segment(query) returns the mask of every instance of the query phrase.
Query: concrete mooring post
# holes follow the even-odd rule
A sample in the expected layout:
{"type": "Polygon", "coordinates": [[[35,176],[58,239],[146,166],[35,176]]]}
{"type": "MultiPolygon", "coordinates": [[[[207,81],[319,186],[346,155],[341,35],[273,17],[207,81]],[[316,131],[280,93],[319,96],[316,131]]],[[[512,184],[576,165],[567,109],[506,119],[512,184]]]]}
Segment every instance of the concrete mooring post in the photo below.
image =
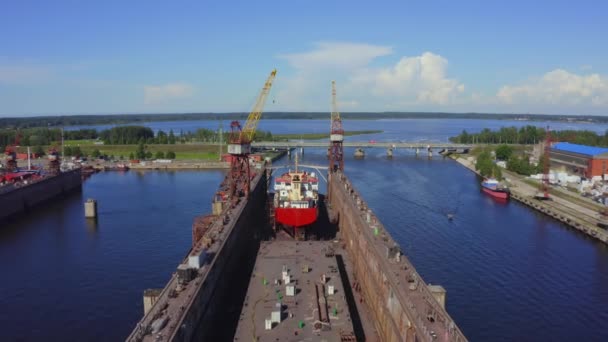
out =
{"type": "Polygon", "coordinates": [[[154,305],[160,295],[162,291],[162,289],[146,289],[144,292],[143,296],[144,310],[144,315],[146,315],[154,305]]]}
{"type": "Polygon", "coordinates": [[[97,204],[96,200],[92,199],[88,199],[85,203],[84,205],[85,209],[85,217],[88,218],[96,218],[97,216],[97,204]]]}
{"type": "Polygon", "coordinates": [[[446,300],[447,292],[441,285],[437,285],[429,284],[427,285],[430,291],[440,305],[441,307],[445,309],[445,304],[446,300]]]}

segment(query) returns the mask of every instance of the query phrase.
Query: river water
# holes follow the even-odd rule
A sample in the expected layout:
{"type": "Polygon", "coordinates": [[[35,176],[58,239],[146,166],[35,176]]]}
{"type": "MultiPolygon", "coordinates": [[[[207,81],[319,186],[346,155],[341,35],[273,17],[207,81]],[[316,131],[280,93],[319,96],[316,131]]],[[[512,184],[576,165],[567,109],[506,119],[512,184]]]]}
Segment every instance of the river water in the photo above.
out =
{"type": "MultiPolygon", "coordinates": [[[[393,160],[387,160],[382,149],[369,149],[365,160],[353,160],[353,149],[346,149],[346,173],[428,283],[442,284],[447,290],[447,309],[470,341],[608,341],[608,248],[561,224],[513,201],[508,203],[497,202],[481,193],[476,175],[454,162],[437,157],[416,157],[411,151],[397,150],[393,160]],[[447,212],[455,215],[452,221],[446,219],[447,212]]],[[[58,340],[115,341],[124,339],[143,313],[142,291],[147,288],[163,287],[191,244],[191,223],[194,216],[210,211],[210,200],[223,175],[222,171],[130,173],[100,173],[85,182],[83,190],[25,217],[3,225],[0,231],[0,268],[3,280],[0,284],[0,325],[3,341],[58,340]],[[89,197],[98,199],[99,220],[94,224],[83,219],[83,201],[89,197]]],[[[388,122],[381,127],[405,140],[413,139],[411,125],[388,122]]],[[[305,150],[302,162],[326,165],[325,150],[305,150]]],[[[463,130],[449,127],[434,128],[434,123],[424,123],[429,131],[415,131],[417,137],[438,137],[437,131],[463,130]]],[[[375,129],[372,123],[361,121],[362,129],[375,129]]],[[[394,139],[388,132],[373,139],[394,139]]],[[[309,132],[316,127],[303,127],[301,132],[309,132]]]]}
{"type": "MultiPolygon", "coordinates": [[[[489,128],[493,130],[509,126],[521,127],[528,125],[532,125],[544,128],[548,126],[553,130],[581,129],[590,130],[602,134],[608,129],[608,124],[590,124],[559,122],[524,121],[506,120],[435,119],[382,119],[378,120],[345,120],[343,124],[346,131],[366,130],[383,130],[383,134],[365,135],[366,139],[380,139],[384,141],[398,141],[402,140],[413,141],[446,142],[448,138],[460,134],[464,129],[469,133],[479,133],[483,128],[489,128]]],[[[329,120],[261,120],[258,129],[278,133],[290,134],[309,133],[324,133],[330,130],[329,120]]],[[[225,131],[229,130],[229,121],[219,122],[221,121],[198,120],[196,121],[173,121],[140,123],[136,124],[149,127],[155,131],[162,130],[166,132],[173,130],[177,135],[181,132],[195,131],[200,128],[215,130],[222,126],[225,131]]],[[[78,126],[66,127],[66,129],[94,128],[100,130],[111,128],[111,125],[97,125],[93,126],[78,126]]],[[[360,141],[362,137],[352,136],[345,139],[353,141],[360,141]]]]}

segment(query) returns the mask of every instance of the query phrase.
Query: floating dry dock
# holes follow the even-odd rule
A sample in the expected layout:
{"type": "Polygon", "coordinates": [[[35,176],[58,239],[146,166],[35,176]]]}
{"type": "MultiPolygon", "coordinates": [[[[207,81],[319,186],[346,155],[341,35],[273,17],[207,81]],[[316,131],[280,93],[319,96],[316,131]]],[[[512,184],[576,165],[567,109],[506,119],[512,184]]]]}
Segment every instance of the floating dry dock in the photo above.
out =
{"type": "Polygon", "coordinates": [[[7,186],[6,189],[0,188],[0,222],[11,217],[27,212],[44,203],[62,196],[72,191],[81,189],[82,183],[81,168],[59,173],[58,175],[46,177],[26,185],[19,187],[7,186]]]}
{"type": "Polygon", "coordinates": [[[337,232],[326,241],[286,241],[270,229],[267,189],[268,171],[262,165],[252,182],[250,197],[230,206],[213,205],[214,214],[196,220],[193,233],[194,245],[162,292],[147,291],[145,301],[150,307],[127,340],[134,341],[318,341],[467,341],[444,308],[446,292],[439,286],[428,286],[344,174],[338,171],[330,175],[328,187],[328,205],[319,209],[328,211],[319,215],[337,232]]]}

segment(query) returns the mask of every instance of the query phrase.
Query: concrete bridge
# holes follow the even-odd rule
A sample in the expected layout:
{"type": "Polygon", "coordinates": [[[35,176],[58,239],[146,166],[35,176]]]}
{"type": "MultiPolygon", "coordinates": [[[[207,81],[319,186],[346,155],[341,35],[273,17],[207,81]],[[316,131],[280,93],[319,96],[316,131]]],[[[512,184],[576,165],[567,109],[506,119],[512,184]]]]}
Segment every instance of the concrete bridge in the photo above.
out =
{"type": "MultiPolygon", "coordinates": [[[[197,218],[193,226],[193,246],[164,289],[144,292],[145,314],[126,341],[208,341],[231,340],[241,333],[255,341],[269,341],[293,339],[294,329],[297,335],[337,342],[362,340],[399,341],[468,341],[445,310],[446,292],[441,286],[426,284],[385,228],[342,172],[331,173],[328,178],[328,198],[327,213],[338,229],[335,238],[325,242],[337,245],[336,260],[343,258],[346,266],[341,268],[338,277],[331,276],[333,284],[345,290],[333,298],[324,274],[312,284],[318,289],[316,300],[306,294],[310,285],[303,281],[304,274],[298,270],[302,265],[293,268],[288,272],[300,272],[295,275],[296,282],[284,281],[292,287],[291,296],[284,286],[274,278],[280,278],[281,268],[272,266],[269,274],[264,272],[277,257],[260,259],[261,241],[271,251],[273,247],[269,234],[267,186],[270,169],[263,165],[252,182],[251,197],[232,204],[215,201],[212,206],[213,215],[197,218]],[[327,302],[344,296],[348,302],[346,315],[337,314],[327,302]],[[355,327],[355,319],[360,316],[368,318],[363,323],[374,328],[355,327]],[[250,291],[251,284],[255,284],[265,295],[250,291]],[[306,320],[319,314],[322,323],[306,320]],[[276,305],[275,290],[282,304],[276,305]],[[277,321],[269,323],[268,315],[277,321]],[[313,300],[317,305],[308,307],[313,300]]],[[[313,241],[302,242],[292,241],[295,245],[294,256],[306,260],[317,258],[333,258],[333,253],[322,256],[310,251],[306,244],[322,243],[313,241]]],[[[313,271],[320,271],[319,263],[313,263],[313,271]]],[[[283,264],[283,278],[287,272],[283,264]]]]}
{"type": "MultiPolygon", "coordinates": [[[[451,143],[447,142],[443,143],[433,142],[385,142],[343,141],[343,147],[368,148],[386,148],[426,149],[430,148],[434,150],[446,149],[455,150],[469,150],[473,145],[451,143]]],[[[281,141],[279,142],[273,141],[252,142],[252,147],[265,148],[309,148],[307,147],[325,148],[329,148],[329,143],[325,141],[281,141]]]]}

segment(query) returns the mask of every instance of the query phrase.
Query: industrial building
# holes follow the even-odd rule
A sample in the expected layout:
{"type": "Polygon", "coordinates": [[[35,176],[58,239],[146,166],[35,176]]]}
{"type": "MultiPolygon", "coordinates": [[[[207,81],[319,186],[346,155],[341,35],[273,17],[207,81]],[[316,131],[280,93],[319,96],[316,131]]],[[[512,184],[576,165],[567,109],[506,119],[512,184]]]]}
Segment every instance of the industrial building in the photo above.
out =
{"type": "Polygon", "coordinates": [[[582,145],[564,142],[554,143],[551,148],[550,153],[551,168],[565,171],[569,174],[578,175],[582,177],[589,178],[596,176],[603,176],[608,170],[608,148],[582,145]]]}

